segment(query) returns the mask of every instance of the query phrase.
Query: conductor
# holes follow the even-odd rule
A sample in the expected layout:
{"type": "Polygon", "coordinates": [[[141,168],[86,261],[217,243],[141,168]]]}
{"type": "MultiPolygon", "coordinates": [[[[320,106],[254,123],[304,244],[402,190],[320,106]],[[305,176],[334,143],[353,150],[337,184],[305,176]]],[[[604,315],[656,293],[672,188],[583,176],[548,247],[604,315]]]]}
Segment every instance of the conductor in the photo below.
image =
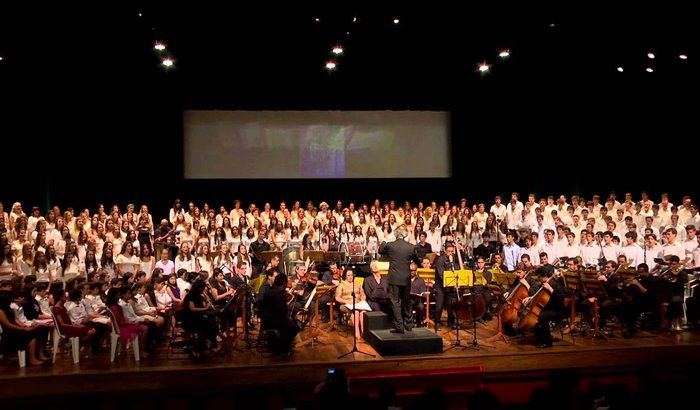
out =
{"type": "Polygon", "coordinates": [[[394,329],[391,330],[392,333],[402,333],[412,330],[412,302],[410,294],[411,282],[410,262],[414,261],[418,262],[418,258],[414,250],[414,246],[405,241],[408,234],[406,227],[402,225],[394,231],[396,240],[388,243],[382,242],[378,251],[382,255],[388,255],[390,260],[388,279],[388,289],[391,302],[394,320],[394,329]]]}

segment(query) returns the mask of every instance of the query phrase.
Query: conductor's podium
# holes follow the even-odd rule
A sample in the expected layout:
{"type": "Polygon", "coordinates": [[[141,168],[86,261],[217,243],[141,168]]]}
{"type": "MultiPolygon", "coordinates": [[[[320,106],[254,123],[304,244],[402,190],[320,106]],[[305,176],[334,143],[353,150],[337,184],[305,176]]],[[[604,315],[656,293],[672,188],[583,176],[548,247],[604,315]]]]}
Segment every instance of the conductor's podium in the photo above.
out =
{"type": "Polygon", "coordinates": [[[365,312],[364,317],[364,339],[371,346],[382,356],[409,355],[417,355],[437,353],[442,353],[443,349],[443,339],[426,327],[413,328],[412,331],[401,334],[390,333],[390,326],[387,315],[382,312],[365,312]]]}

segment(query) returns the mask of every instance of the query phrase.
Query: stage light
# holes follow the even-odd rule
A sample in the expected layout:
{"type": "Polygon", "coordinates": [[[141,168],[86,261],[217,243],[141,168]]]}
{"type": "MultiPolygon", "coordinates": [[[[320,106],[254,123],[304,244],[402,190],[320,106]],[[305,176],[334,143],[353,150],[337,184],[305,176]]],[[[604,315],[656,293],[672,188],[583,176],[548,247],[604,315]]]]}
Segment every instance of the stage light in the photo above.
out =
{"type": "Polygon", "coordinates": [[[508,49],[503,49],[505,50],[501,50],[498,55],[500,58],[505,59],[509,57],[510,55],[510,53],[508,49]]]}
{"type": "Polygon", "coordinates": [[[356,22],[357,21],[357,17],[353,17],[352,22],[356,22]]]}
{"type": "Polygon", "coordinates": [[[320,22],[320,18],[315,18],[315,22],[320,22]]]}
{"type": "Polygon", "coordinates": [[[482,76],[488,74],[490,71],[490,67],[492,66],[486,63],[487,62],[483,62],[478,65],[478,69],[477,69],[482,76]]]}
{"type": "Polygon", "coordinates": [[[162,65],[166,67],[167,68],[174,66],[174,62],[171,58],[167,57],[169,58],[164,58],[162,61],[162,65]]]}
{"type": "Polygon", "coordinates": [[[645,71],[649,73],[653,73],[654,72],[653,68],[649,67],[647,67],[645,71]]]}
{"type": "Polygon", "coordinates": [[[142,13],[138,13],[139,18],[140,17],[143,17],[143,14],[142,13]]]}
{"type": "Polygon", "coordinates": [[[649,59],[653,59],[655,58],[655,54],[651,52],[650,51],[647,55],[647,56],[649,59]]]}
{"type": "Polygon", "coordinates": [[[618,66],[617,69],[618,72],[624,72],[624,68],[622,66],[618,66]]]}
{"type": "Polygon", "coordinates": [[[330,71],[335,70],[337,66],[335,62],[331,61],[328,61],[325,65],[325,69],[326,69],[330,71]]]}
{"type": "Polygon", "coordinates": [[[687,60],[688,56],[685,54],[680,54],[679,57],[682,60],[687,60]]]}
{"type": "Polygon", "coordinates": [[[394,18],[396,19],[393,19],[393,23],[395,24],[399,24],[400,20],[398,18],[394,18]]]}
{"type": "Polygon", "coordinates": [[[0,61],[4,60],[3,59],[2,55],[1,57],[0,55],[0,61]]]}
{"type": "Polygon", "coordinates": [[[164,44],[160,42],[156,42],[154,46],[154,49],[158,51],[162,51],[166,49],[165,44],[164,44]]]}
{"type": "Polygon", "coordinates": [[[343,54],[344,50],[342,47],[343,46],[336,46],[332,49],[332,53],[336,55],[338,55],[343,54]]]}

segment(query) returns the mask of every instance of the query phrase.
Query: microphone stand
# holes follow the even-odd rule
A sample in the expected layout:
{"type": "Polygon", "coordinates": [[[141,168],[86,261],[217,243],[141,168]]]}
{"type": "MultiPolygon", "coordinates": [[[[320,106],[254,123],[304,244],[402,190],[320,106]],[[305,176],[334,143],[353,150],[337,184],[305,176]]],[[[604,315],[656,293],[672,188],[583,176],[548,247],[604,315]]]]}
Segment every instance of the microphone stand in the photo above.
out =
{"type": "MultiPolygon", "coordinates": [[[[350,351],[343,354],[337,357],[339,359],[352,354],[354,359],[354,353],[358,353],[366,355],[372,357],[376,357],[376,355],[366,352],[359,350],[357,346],[357,332],[353,329],[353,347],[350,351]]],[[[352,288],[352,308],[351,312],[353,319],[353,327],[356,325],[359,326],[359,323],[355,323],[355,321],[360,319],[355,317],[355,306],[356,302],[355,285],[355,279],[353,274],[352,288]]],[[[353,266],[353,273],[356,271],[354,264],[353,266]]]]}

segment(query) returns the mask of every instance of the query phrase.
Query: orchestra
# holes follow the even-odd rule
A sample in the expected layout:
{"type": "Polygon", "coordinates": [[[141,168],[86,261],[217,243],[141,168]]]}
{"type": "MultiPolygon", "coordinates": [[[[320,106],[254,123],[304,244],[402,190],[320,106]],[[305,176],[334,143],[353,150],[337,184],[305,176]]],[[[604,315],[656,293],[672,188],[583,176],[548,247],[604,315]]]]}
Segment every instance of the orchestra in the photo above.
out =
{"type": "MultiPolygon", "coordinates": [[[[357,269],[348,275],[350,262],[368,265],[370,273],[356,290],[374,311],[383,311],[393,320],[386,269],[379,266],[386,261],[377,251],[382,242],[392,243],[397,232],[407,230],[406,241],[421,264],[410,263],[411,313],[415,327],[432,319],[435,332],[441,333],[444,320],[451,329],[457,326],[457,302],[464,295],[484,300],[486,311],[477,319],[485,324],[497,317],[505,334],[533,333],[537,347],[552,347],[551,324],[580,314],[578,331],[598,327],[606,334],[617,323],[624,337],[634,337],[642,326],[682,331],[683,319],[692,328],[699,317],[690,284],[697,284],[698,244],[694,216],[670,205],[667,216],[651,205],[614,205],[584,202],[579,206],[517,201],[497,206],[497,214],[486,213],[484,205],[472,208],[435,204],[397,209],[373,204],[322,211],[317,209],[261,210],[255,206],[230,217],[225,209],[217,215],[215,211],[200,213],[199,230],[178,210],[172,229],[166,219],[154,237],[156,241],[138,247],[128,240],[119,240],[117,247],[137,255],[142,246],[161,248],[158,275],[133,273],[138,277],[146,277],[164,295],[168,295],[190,328],[202,333],[206,346],[212,350],[240,324],[246,329],[253,329],[256,318],[267,318],[269,327],[280,331],[282,341],[277,352],[288,353],[290,340],[316,314],[315,301],[321,321],[328,319],[341,300],[346,303],[357,269]],[[206,245],[211,250],[213,275],[190,275],[196,268],[190,262],[202,246],[190,248],[190,243],[206,245]],[[317,286],[338,286],[335,292],[313,292],[317,286]],[[446,278],[463,279],[461,272],[469,272],[463,283],[447,283],[446,278]],[[226,230],[232,223],[231,232],[246,232],[246,242],[239,235],[229,236],[226,230]],[[662,215],[635,213],[635,208],[655,210],[662,215]],[[578,286],[567,286],[566,277],[579,280],[578,286]],[[286,309],[278,304],[283,295],[286,309]],[[173,275],[181,267],[186,274],[173,275]],[[284,309],[289,322],[280,316],[284,309]],[[221,227],[225,235],[215,235],[221,227]]],[[[24,271],[34,247],[25,227],[21,234],[13,227],[7,230],[0,262],[0,278],[11,282],[29,275],[24,271]]],[[[58,262],[55,269],[35,268],[42,281],[64,280],[105,273],[119,280],[130,276],[122,269],[113,269],[115,236],[109,237],[100,253],[102,262],[88,271],[78,252],[70,275],[64,275],[66,262],[58,262]]],[[[118,212],[103,216],[118,230],[123,221],[118,212]]],[[[92,221],[78,215],[88,239],[99,230],[84,223],[92,221]]],[[[74,247],[70,236],[65,236],[60,249],[74,247]]],[[[363,320],[353,316],[359,338],[363,320]]],[[[54,233],[46,235],[47,248],[53,245],[54,233]]],[[[84,254],[96,254],[86,247],[84,254]]]]}

